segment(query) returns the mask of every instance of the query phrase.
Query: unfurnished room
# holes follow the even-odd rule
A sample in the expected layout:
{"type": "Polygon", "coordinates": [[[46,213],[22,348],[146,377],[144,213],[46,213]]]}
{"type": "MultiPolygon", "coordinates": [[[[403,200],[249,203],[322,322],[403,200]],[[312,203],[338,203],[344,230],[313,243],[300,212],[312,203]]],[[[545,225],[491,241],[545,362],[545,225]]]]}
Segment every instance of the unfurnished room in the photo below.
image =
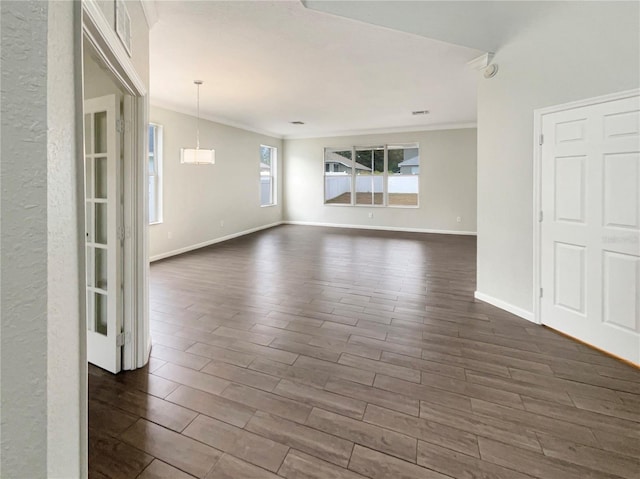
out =
{"type": "Polygon", "coordinates": [[[10,479],[58,478],[165,479],[638,479],[640,471],[640,1],[241,1],[82,0],[76,1],[1,1],[0,315],[0,477],[10,479]]]}

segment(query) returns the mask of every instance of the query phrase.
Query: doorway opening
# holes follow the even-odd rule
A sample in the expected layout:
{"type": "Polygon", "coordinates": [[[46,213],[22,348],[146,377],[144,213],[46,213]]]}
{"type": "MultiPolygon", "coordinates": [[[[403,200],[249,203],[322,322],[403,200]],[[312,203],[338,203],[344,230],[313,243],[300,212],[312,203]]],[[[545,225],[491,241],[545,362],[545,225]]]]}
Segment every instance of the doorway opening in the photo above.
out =
{"type": "Polygon", "coordinates": [[[145,365],[149,357],[150,345],[148,328],[147,297],[148,271],[146,217],[147,197],[145,168],[146,92],[131,66],[129,59],[121,56],[104,33],[85,10],[83,20],[83,96],[84,174],[80,176],[84,179],[85,261],[87,361],[111,373],[138,368],[145,365]]]}

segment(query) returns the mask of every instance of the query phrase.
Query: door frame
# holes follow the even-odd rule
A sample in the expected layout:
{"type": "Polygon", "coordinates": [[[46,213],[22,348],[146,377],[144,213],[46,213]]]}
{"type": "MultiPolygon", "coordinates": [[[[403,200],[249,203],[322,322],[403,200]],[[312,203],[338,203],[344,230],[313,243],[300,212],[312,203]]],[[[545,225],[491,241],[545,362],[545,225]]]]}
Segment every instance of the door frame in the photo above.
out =
{"type": "MultiPolygon", "coordinates": [[[[116,78],[125,92],[124,107],[125,118],[124,153],[124,220],[125,236],[123,253],[124,257],[123,279],[124,285],[124,315],[123,320],[124,338],[122,370],[134,369],[144,366],[148,360],[151,347],[148,316],[148,235],[147,220],[148,186],[144,159],[147,151],[148,93],[129,56],[95,0],[82,0],[82,57],[85,53],[83,49],[86,41],[97,54],[103,63],[116,78]]],[[[81,333],[86,336],[86,314],[80,326],[84,328],[81,333]]],[[[78,175],[78,180],[84,182],[84,175],[78,175]]],[[[86,350],[83,358],[86,363],[86,350]]]]}
{"type": "Polygon", "coordinates": [[[573,109],[605,103],[612,101],[624,99],[640,95],[640,88],[633,89],[566,103],[534,110],[533,153],[533,232],[534,236],[533,241],[534,248],[533,255],[533,322],[542,325],[541,308],[541,272],[542,268],[541,245],[541,213],[542,199],[541,195],[542,177],[541,173],[542,163],[542,123],[545,115],[556,113],[573,109]]]}

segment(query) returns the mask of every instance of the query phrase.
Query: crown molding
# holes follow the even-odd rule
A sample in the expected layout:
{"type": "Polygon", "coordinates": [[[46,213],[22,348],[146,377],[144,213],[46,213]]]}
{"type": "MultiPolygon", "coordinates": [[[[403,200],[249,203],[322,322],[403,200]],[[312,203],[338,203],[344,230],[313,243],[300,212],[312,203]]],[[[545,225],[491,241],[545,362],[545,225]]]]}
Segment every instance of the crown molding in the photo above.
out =
{"type": "Polygon", "coordinates": [[[156,0],[140,0],[143,11],[148,28],[151,29],[158,21],[158,14],[157,9],[156,0]]]}
{"type": "Polygon", "coordinates": [[[468,67],[473,70],[480,71],[486,68],[491,62],[494,56],[494,53],[488,52],[466,63],[468,67]]]}
{"type": "MultiPolygon", "coordinates": [[[[273,138],[281,139],[285,138],[281,134],[261,129],[224,118],[215,116],[200,112],[200,118],[206,120],[223,125],[248,131],[273,138]]],[[[161,108],[196,118],[194,112],[188,110],[188,109],[173,105],[169,103],[152,99],[150,102],[150,106],[161,108]]]]}
{"type": "MultiPolygon", "coordinates": [[[[206,120],[223,125],[240,129],[262,135],[283,140],[324,138],[356,136],[416,132],[448,130],[467,129],[477,128],[477,122],[467,122],[410,126],[374,129],[350,130],[322,132],[296,135],[286,135],[262,129],[224,118],[200,112],[200,118],[206,120]]],[[[188,109],[177,106],[167,102],[151,99],[150,106],[155,107],[194,117],[196,116],[193,112],[188,109]]]]}
{"type": "Polygon", "coordinates": [[[295,139],[306,139],[321,138],[340,137],[383,134],[417,132],[477,128],[477,122],[463,122],[459,123],[436,124],[426,125],[419,125],[387,128],[375,129],[351,130],[342,131],[324,132],[316,134],[284,135],[282,138],[286,140],[295,139]]]}

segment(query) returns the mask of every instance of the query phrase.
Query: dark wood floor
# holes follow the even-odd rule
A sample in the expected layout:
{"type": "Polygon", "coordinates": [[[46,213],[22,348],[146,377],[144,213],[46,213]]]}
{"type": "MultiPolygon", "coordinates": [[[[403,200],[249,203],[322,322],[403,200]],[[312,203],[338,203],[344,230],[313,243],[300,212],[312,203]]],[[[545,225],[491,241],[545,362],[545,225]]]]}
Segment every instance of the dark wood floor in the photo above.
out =
{"type": "Polygon", "coordinates": [[[476,243],[473,237],[356,231],[296,226],[283,226],[152,264],[151,273],[151,326],[154,343],[151,360],[147,368],[114,376],[90,367],[90,477],[128,478],[289,479],[530,478],[640,478],[640,372],[584,346],[473,299],[476,243]]]}

